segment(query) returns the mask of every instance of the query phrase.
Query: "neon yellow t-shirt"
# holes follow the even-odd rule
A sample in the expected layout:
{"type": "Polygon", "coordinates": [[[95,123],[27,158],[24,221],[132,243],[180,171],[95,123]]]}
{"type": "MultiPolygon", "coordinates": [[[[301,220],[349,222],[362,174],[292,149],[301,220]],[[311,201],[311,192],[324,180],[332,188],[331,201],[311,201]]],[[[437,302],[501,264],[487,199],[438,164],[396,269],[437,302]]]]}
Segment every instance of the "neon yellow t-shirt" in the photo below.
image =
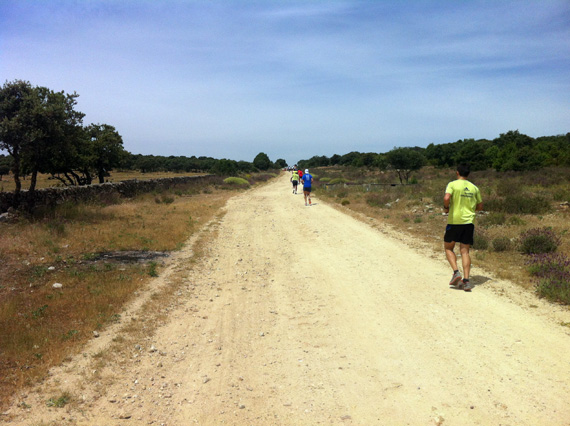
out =
{"type": "Polygon", "coordinates": [[[476,205],[482,202],[482,200],[479,189],[473,184],[467,180],[462,179],[458,179],[451,182],[447,185],[445,192],[451,194],[450,208],[448,218],[448,224],[472,224],[476,214],[475,211],[476,205]]]}
{"type": "Polygon", "coordinates": [[[298,181],[299,179],[298,173],[297,171],[293,171],[292,174],[292,180],[294,181],[298,181]]]}

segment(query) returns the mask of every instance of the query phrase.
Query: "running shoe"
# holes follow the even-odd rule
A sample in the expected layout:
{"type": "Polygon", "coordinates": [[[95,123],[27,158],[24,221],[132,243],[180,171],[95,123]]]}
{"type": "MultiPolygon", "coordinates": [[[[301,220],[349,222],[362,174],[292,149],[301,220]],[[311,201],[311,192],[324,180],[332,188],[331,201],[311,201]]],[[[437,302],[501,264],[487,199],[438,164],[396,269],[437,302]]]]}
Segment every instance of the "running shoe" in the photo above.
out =
{"type": "Polygon", "coordinates": [[[464,291],[469,292],[474,288],[474,285],[467,279],[463,279],[462,284],[462,288],[463,286],[464,291]]]}
{"type": "Polygon", "coordinates": [[[461,281],[462,277],[459,271],[458,271],[454,273],[450,282],[449,281],[449,286],[452,288],[461,288],[463,287],[463,283],[461,281]]]}

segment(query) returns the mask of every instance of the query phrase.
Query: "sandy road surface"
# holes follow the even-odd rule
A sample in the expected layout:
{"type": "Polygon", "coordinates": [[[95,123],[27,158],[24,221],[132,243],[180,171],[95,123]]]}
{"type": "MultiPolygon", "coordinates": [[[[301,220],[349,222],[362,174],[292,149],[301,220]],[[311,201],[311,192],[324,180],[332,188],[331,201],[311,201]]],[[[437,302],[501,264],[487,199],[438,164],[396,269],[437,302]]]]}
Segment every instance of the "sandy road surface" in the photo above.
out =
{"type": "MultiPolygon", "coordinates": [[[[274,182],[234,198],[227,204],[227,213],[219,223],[209,256],[201,264],[189,266],[188,254],[183,252],[160,280],[165,283],[172,272],[183,273],[188,284],[171,310],[167,322],[132,352],[125,367],[107,367],[103,375],[114,380],[105,388],[100,374],[91,378],[91,356],[104,343],[103,336],[85,349],[87,356],[79,356],[64,367],[56,369],[46,384],[68,390],[85,401],[58,409],[44,407],[48,394],[32,393],[26,396],[27,410],[14,405],[9,411],[15,425],[52,424],[101,425],[321,425],[570,425],[570,330],[556,323],[561,318],[570,321],[567,311],[558,309],[554,318],[543,302],[523,297],[517,302],[503,294],[510,284],[487,280],[469,293],[446,288],[450,273],[441,253],[436,259],[314,199],[317,205],[305,208],[301,195],[290,194],[286,175],[274,182]]],[[[474,275],[484,276],[475,266],[474,275]]],[[[108,340],[116,330],[106,332],[108,340]]]]}

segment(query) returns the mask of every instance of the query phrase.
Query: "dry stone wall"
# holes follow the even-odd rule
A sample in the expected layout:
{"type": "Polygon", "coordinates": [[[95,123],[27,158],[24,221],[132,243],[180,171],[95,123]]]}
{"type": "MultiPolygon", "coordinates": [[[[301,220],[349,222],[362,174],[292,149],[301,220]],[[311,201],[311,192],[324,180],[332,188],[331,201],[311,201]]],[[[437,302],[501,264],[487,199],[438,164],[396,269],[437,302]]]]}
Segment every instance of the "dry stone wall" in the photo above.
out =
{"type": "Polygon", "coordinates": [[[194,183],[207,185],[214,182],[216,177],[212,175],[179,177],[145,180],[132,180],[73,187],[61,187],[41,189],[32,192],[26,191],[21,191],[17,200],[13,192],[0,192],[0,213],[7,212],[10,207],[20,210],[29,210],[40,207],[52,208],[66,202],[108,202],[122,198],[131,198],[139,194],[163,190],[190,183],[194,183]]]}

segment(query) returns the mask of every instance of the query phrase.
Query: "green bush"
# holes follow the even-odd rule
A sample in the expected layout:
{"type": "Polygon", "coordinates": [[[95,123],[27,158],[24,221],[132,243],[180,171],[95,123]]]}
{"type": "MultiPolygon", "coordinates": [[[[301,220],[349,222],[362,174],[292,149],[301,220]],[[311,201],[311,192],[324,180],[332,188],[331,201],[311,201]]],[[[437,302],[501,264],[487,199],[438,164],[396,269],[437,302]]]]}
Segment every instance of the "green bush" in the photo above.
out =
{"type": "Polygon", "coordinates": [[[345,206],[350,204],[350,201],[348,199],[344,199],[341,201],[341,205],[345,206]]]}
{"type": "Polygon", "coordinates": [[[551,228],[535,228],[524,232],[520,235],[519,244],[521,252],[525,254],[537,254],[550,253],[556,251],[561,242],[560,238],[556,236],[551,228]]]}
{"type": "Polygon", "coordinates": [[[492,240],[492,244],[493,250],[497,252],[501,252],[510,250],[512,245],[511,240],[507,237],[499,237],[492,240]]]}
{"type": "Polygon", "coordinates": [[[480,231],[476,231],[474,235],[474,241],[473,248],[479,250],[487,250],[489,246],[489,239],[484,233],[480,231]]]}
{"type": "Polygon", "coordinates": [[[248,186],[250,185],[248,181],[245,179],[237,177],[229,177],[223,180],[224,183],[227,184],[239,186],[248,186]]]}

